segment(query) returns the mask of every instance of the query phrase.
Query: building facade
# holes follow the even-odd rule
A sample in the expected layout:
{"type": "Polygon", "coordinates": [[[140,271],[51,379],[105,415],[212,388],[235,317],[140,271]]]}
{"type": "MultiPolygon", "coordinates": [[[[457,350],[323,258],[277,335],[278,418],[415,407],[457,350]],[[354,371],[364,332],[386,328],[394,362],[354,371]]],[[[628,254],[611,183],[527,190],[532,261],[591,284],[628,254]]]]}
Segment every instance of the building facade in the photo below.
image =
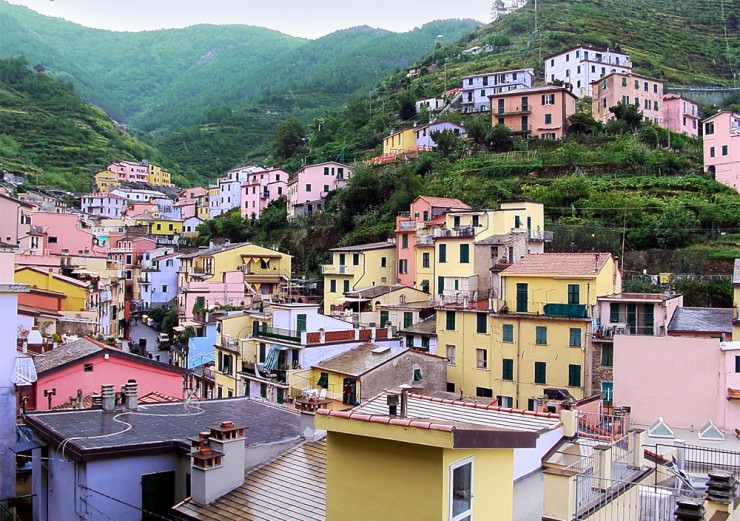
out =
{"type": "Polygon", "coordinates": [[[288,207],[288,218],[294,218],[300,215],[309,215],[323,208],[325,200],[329,193],[345,185],[352,174],[351,168],[347,165],[336,162],[327,162],[303,167],[294,174],[287,187],[288,207]]]}
{"type": "Polygon", "coordinates": [[[699,118],[700,112],[697,104],[677,94],[667,93],[663,97],[663,121],[664,127],[674,132],[683,133],[696,138],[699,134],[700,119],[699,118]]]}
{"type": "Polygon", "coordinates": [[[704,168],[716,181],[731,187],[740,192],[740,113],[727,111],[721,111],[703,121],[704,129],[703,145],[704,149],[704,168]]]}
{"type": "Polygon", "coordinates": [[[611,73],[629,74],[632,68],[632,64],[628,55],[620,52],[584,47],[576,47],[549,57],[545,61],[545,80],[551,83],[559,81],[567,85],[574,94],[579,97],[591,95],[591,83],[598,80],[611,73]]]}
{"type": "Polygon", "coordinates": [[[461,99],[462,111],[466,113],[477,112],[482,112],[490,110],[489,96],[495,95],[513,90],[532,87],[534,80],[534,69],[517,69],[484,73],[467,76],[462,79],[462,95],[461,99]]]}
{"type": "Polygon", "coordinates": [[[616,118],[609,108],[621,103],[626,105],[633,104],[643,115],[644,120],[659,126],[664,126],[662,105],[663,101],[663,82],[647,77],[634,74],[630,72],[626,73],[615,72],[607,75],[591,84],[592,92],[592,108],[593,118],[604,123],[616,118]]]}
{"type": "Polygon", "coordinates": [[[559,139],[565,137],[568,127],[568,118],[577,111],[576,96],[564,87],[547,86],[510,91],[490,96],[490,106],[492,125],[503,125],[509,128],[514,135],[525,137],[538,137],[544,139],[559,139]]]}

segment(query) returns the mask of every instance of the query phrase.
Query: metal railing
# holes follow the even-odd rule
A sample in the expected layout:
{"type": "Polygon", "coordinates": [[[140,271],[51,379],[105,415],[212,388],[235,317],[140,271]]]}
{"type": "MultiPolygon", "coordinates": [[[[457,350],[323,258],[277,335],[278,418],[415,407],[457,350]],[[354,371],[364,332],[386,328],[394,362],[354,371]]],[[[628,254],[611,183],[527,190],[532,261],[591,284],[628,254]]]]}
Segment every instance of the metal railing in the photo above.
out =
{"type": "Polygon", "coordinates": [[[629,431],[629,417],[622,415],[613,415],[594,413],[579,411],[578,416],[578,435],[587,438],[596,439],[610,442],[615,440],[619,440],[628,435],[629,431]]]}
{"type": "Polygon", "coordinates": [[[355,267],[350,265],[322,265],[322,274],[332,274],[349,275],[353,275],[355,271],[355,267]]]}
{"type": "Polygon", "coordinates": [[[262,337],[271,338],[293,342],[301,342],[301,333],[297,331],[272,327],[263,324],[259,331],[258,336],[262,337]]]}
{"type": "Polygon", "coordinates": [[[676,464],[679,469],[690,474],[706,474],[713,470],[720,470],[732,473],[735,479],[740,481],[740,452],[716,448],[705,447],[693,445],[665,444],[655,444],[656,454],[660,455],[665,454],[670,455],[665,459],[671,459],[675,457],[676,464]]]}
{"type": "Polygon", "coordinates": [[[666,487],[639,483],[634,481],[612,480],[604,480],[604,489],[576,488],[576,510],[571,517],[575,521],[673,521],[675,517],[677,499],[692,493],[673,487],[666,487]]]}

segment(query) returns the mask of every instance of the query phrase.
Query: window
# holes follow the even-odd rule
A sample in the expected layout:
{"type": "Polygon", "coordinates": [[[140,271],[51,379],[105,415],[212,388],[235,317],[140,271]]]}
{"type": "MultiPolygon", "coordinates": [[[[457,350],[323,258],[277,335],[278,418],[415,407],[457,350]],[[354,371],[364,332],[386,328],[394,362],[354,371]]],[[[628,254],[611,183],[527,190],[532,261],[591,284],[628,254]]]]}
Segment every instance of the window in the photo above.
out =
{"type": "Polygon", "coordinates": [[[568,304],[573,304],[577,305],[580,303],[579,298],[579,284],[568,284],[568,304]]]}
{"type": "Polygon", "coordinates": [[[498,405],[503,408],[512,408],[513,406],[513,398],[509,396],[502,396],[500,395],[496,397],[497,399],[498,405]]]}
{"type": "Polygon", "coordinates": [[[406,342],[405,344],[407,348],[413,348],[414,346],[414,340],[413,336],[409,335],[408,335],[404,338],[406,338],[406,342]]]}
{"type": "Polygon", "coordinates": [[[438,277],[437,286],[437,293],[441,295],[444,293],[445,285],[445,279],[442,275],[438,277]]]}
{"type": "Polygon", "coordinates": [[[83,367],[84,372],[92,372],[93,370],[93,364],[91,363],[87,363],[85,364],[84,365],[84,369],[83,367]]]}
{"type": "Polygon", "coordinates": [[[441,263],[446,263],[446,244],[440,244],[439,247],[439,252],[438,256],[440,264],[441,263]]]}
{"type": "Polygon", "coordinates": [[[581,387],[581,366],[577,364],[569,364],[569,372],[568,385],[571,387],[581,387]]]}
{"type": "Polygon", "coordinates": [[[513,359],[502,359],[502,379],[508,381],[513,381],[513,359]]]}
{"type": "Polygon", "coordinates": [[[381,257],[380,262],[381,268],[386,268],[387,266],[387,258],[385,257],[381,257]]]}
{"type": "Polygon", "coordinates": [[[504,324],[502,330],[502,341],[505,342],[513,342],[514,333],[513,332],[513,324],[504,324]]]}
{"type": "Polygon", "coordinates": [[[459,247],[459,259],[460,263],[469,263],[469,245],[467,244],[460,244],[459,247]]]}
{"type": "Polygon", "coordinates": [[[638,89],[638,91],[640,87],[640,83],[639,80],[634,80],[635,89],[638,89]]]}
{"type": "Polygon", "coordinates": [[[355,266],[359,265],[359,261],[360,255],[356,253],[354,254],[353,255],[353,265],[355,266]]]}
{"type": "Polygon", "coordinates": [[[645,81],[644,84],[644,91],[647,92],[649,91],[649,85],[647,81],[645,81]]]}
{"type": "Polygon", "coordinates": [[[380,311],[380,326],[382,327],[386,327],[386,325],[389,321],[389,312],[384,310],[385,311],[380,311]]]}
{"type": "Polygon", "coordinates": [[[422,254],[422,267],[425,268],[429,268],[430,266],[430,253],[426,252],[422,254]]]}
{"type": "Polygon", "coordinates": [[[645,99],[644,102],[644,108],[647,110],[651,109],[651,100],[647,99],[645,99]]]}
{"type": "Polygon", "coordinates": [[[487,358],[488,352],[486,349],[478,348],[476,351],[476,356],[477,366],[476,364],[477,369],[488,369],[488,362],[487,358]]]}
{"type": "Polygon", "coordinates": [[[530,398],[530,399],[527,400],[527,410],[530,411],[535,411],[536,409],[536,403],[537,403],[535,399],[530,398]]]}
{"type": "Polygon", "coordinates": [[[486,90],[484,89],[483,88],[480,92],[480,96],[483,97],[487,96],[486,95],[486,90]]]}
{"type": "Polygon", "coordinates": [[[554,105],[555,103],[555,94],[544,94],[546,95],[542,95],[541,99],[542,101],[542,105],[554,105]]]}
{"type": "Polygon", "coordinates": [[[526,313],[528,309],[528,283],[517,283],[516,288],[516,312],[521,313],[526,313]]]}
{"type": "Polygon", "coordinates": [[[581,332],[580,328],[570,328],[569,333],[569,347],[581,347],[581,332]]]}
{"type": "Polygon", "coordinates": [[[610,303],[610,322],[613,323],[618,323],[620,320],[620,313],[619,304],[617,303],[610,303]]]}
{"type": "Polygon", "coordinates": [[[609,343],[602,344],[601,355],[601,366],[608,367],[613,367],[613,344],[609,343]]]}
{"type": "Polygon", "coordinates": [[[710,147],[710,157],[715,157],[715,147],[710,147]]]}
{"type": "Polygon", "coordinates": [[[740,356],[735,355],[735,371],[736,373],[740,373],[740,356]]]}
{"type": "Polygon", "coordinates": [[[455,216],[453,219],[453,227],[455,228],[459,228],[461,225],[461,219],[459,216],[455,216]]]}
{"type": "Polygon", "coordinates": [[[551,124],[552,122],[552,115],[550,114],[545,114],[545,124],[551,124]]]}
{"type": "Polygon", "coordinates": [[[329,185],[323,185],[323,189],[324,193],[328,193],[330,190],[329,185]]]}
{"type": "Polygon", "coordinates": [[[627,86],[627,79],[628,78],[624,77],[622,79],[622,86],[625,87],[627,86]]]}
{"type": "Polygon", "coordinates": [[[534,371],[534,383],[537,384],[542,384],[542,385],[546,384],[546,362],[535,362],[534,371]]]}
{"type": "Polygon", "coordinates": [[[449,365],[455,365],[455,346],[453,345],[447,345],[446,348],[446,353],[449,365]]]}
{"type": "Polygon", "coordinates": [[[636,96],[634,99],[634,106],[639,108],[640,106],[640,102],[639,97],[636,96]]]}
{"type": "Polygon", "coordinates": [[[446,330],[450,331],[454,331],[455,330],[456,322],[455,324],[456,315],[454,311],[446,311],[446,330]]]}
{"type": "Polygon", "coordinates": [[[330,280],[330,292],[332,293],[336,293],[336,280],[330,280]]]}
{"type": "Polygon", "coordinates": [[[714,122],[710,122],[705,124],[705,135],[709,135],[714,134],[714,122]]]}
{"type": "Polygon", "coordinates": [[[470,519],[472,514],[472,499],[473,461],[471,457],[460,462],[455,463],[450,466],[450,521],[465,521],[470,519]]]}
{"type": "Polygon", "coordinates": [[[728,145],[722,145],[722,156],[727,156],[728,154],[728,145]]]}
{"type": "Polygon", "coordinates": [[[402,249],[408,249],[408,234],[402,234],[402,249]]]}
{"type": "Polygon", "coordinates": [[[486,334],[487,332],[487,313],[477,313],[477,325],[476,329],[477,333],[486,334]]]}
{"type": "Polygon", "coordinates": [[[536,326],[536,345],[547,345],[547,326],[536,326]]]}
{"type": "Polygon", "coordinates": [[[162,291],[163,293],[167,293],[168,289],[168,285],[163,285],[162,287],[162,291]]]}
{"type": "Polygon", "coordinates": [[[479,216],[477,215],[473,215],[472,218],[472,227],[478,227],[480,226],[479,221],[479,216]]]}
{"type": "Polygon", "coordinates": [[[404,328],[408,328],[412,326],[413,324],[413,313],[411,312],[404,312],[403,315],[403,326],[404,328]]]}
{"type": "Polygon", "coordinates": [[[657,111],[659,110],[659,106],[658,101],[654,101],[653,104],[653,108],[656,112],[657,111]]]}
{"type": "Polygon", "coordinates": [[[493,391],[491,388],[477,387],[476,388],[476,396],[479,397],[492,398],[493,396],[493,391]]]}
{"type": "Polygon", "coordinates": [[[343,283],[343,292],[346,293],[350,291],[350,281],[348,280],[344,280],[343,283]]]}
{"type": "Polygon", "coordinates": [[[421,346],[423,349],[428,351],[430,346],[430,341],[429,337],[422,336],[421,339],[421,346]]]}
{"type": "Polygon", "coordinates": [[[320,377],[317,382],[317,387],[325,389],[328,389],[329,381],[329,377],[328,373],[324,372],[320,372],[320,377]]]}
{"type": "Polygon", "coordinates": [[[398,270],[400,274],[406,274],[408,271],[408,267],[407,269],[408,264],[408,260],[404,259],[400,259],[402,260],[399,260],[398,270]]]}
{"type": "Polygon", "coordinates": [[[420,368],[414,368],[413,371],[413,382],[417,383],[421,382],[423,378],[422,371],[420,368]]]}

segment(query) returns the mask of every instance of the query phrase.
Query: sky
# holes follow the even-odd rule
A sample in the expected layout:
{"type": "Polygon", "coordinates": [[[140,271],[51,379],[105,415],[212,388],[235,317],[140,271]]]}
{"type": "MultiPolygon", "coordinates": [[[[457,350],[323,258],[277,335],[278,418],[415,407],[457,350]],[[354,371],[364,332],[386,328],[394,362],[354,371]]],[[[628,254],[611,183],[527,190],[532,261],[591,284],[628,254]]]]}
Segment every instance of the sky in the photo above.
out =
{"type": "Polygon", "coordinates": [[[167,28],[179,28],[202,23],[215,24],[239,24],[265,27],[298,37],[316,38],[344,28],[365,25],[401,32],[407,31],[433,20],[452,18],[470,18],[483,22],[489,22],[491,0],[468,0],[459,3],[452,0],[416,0],[410,1],[388,0],[274,0],[270,1],[242,0],[7,0],[13,4],[23,5],[43,14],[62,18],[85,26],[118,31],[137,31],[167,28]]]}

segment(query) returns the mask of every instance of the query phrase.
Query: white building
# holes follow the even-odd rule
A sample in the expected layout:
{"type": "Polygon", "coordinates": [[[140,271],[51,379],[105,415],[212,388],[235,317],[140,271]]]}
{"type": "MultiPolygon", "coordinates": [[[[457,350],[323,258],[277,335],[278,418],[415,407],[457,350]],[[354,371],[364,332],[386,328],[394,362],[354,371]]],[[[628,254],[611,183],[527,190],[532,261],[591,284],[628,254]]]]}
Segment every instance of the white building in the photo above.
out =
{"type": "Polygon", "coordinates": [[[166,198],[165,194],[159,191],[142,189],[136,189],[124,187],[119,187],[110,191],[109,193],[135,203],[147,203],[154,199],[166,198]]]}
{"type": "Polygon", "coordinates": [[[113,193],[92,193],[86,195],[81,198],[81,210],[84,214],[109,218],[120,218],[126,206],[126,199],[113,193]]]}
{"type": "Polygon", "coordinates": [[[142,260],[142,269],[139,284],[141,304],[143,309],[155,308],[165,306],[177,297],[177,286],[178,272],[181,266],[179,258],[183,253],[167,253],[158,255],[153,252],[146,252],[142,260]]]}
{"type": "Polygon", "coordinates": [[[464,77],[462,81],[462,111],[466,113],[487,111],[491,110],[488,96],[516,89],[532,87],[534,79],[534,69],[517,69],[512,70],[482,73],[464,77]]]}
{"type": "Polygon", "coordinates": [[[437,112],[444,108],[445,104],[445,100],[442,98],[428,98],[430,99],[420,100],[416,101],[416,109],[417,113],[421,113],[423,111],[433,112],[437,112]]]}
{"type": "Polygon", "coordinates": [[[550,83],[558,80],[572,86],[572,92],[579,97],[591,95],[591,83],[598,80],[604,76],[613,72],[624,73],[630,73],[632,69],[632,64],[628,55],[618,52],[587,47],[577,47],[549,57],[545,61],[545,80],[550,83]]]}
{"type": "Polygon", "coordinates": [[[450,131],[457,135],[464,137],[466,132],[463,126],[450,122],[444,121],[440,121],[421,126],[415,128],[415,135],[417,150],[429,150],[437,147],[436,143],[432,138],[432,134],[435,132],[450,131]]]}
{"type": "Polygon", "coordinates": [[[232,209],[241,207],[242,191],[241,187],[243,183],[249,179],[250,174],[254,174],[267,171],[265,168],[255,165],[247,165],[230,170],[227,175],[216,180],[216,185],[218,188],[218,193],[217,197],[212,198],[210,206],[210,217],[212,218],[227,212],[232,209]]]}

